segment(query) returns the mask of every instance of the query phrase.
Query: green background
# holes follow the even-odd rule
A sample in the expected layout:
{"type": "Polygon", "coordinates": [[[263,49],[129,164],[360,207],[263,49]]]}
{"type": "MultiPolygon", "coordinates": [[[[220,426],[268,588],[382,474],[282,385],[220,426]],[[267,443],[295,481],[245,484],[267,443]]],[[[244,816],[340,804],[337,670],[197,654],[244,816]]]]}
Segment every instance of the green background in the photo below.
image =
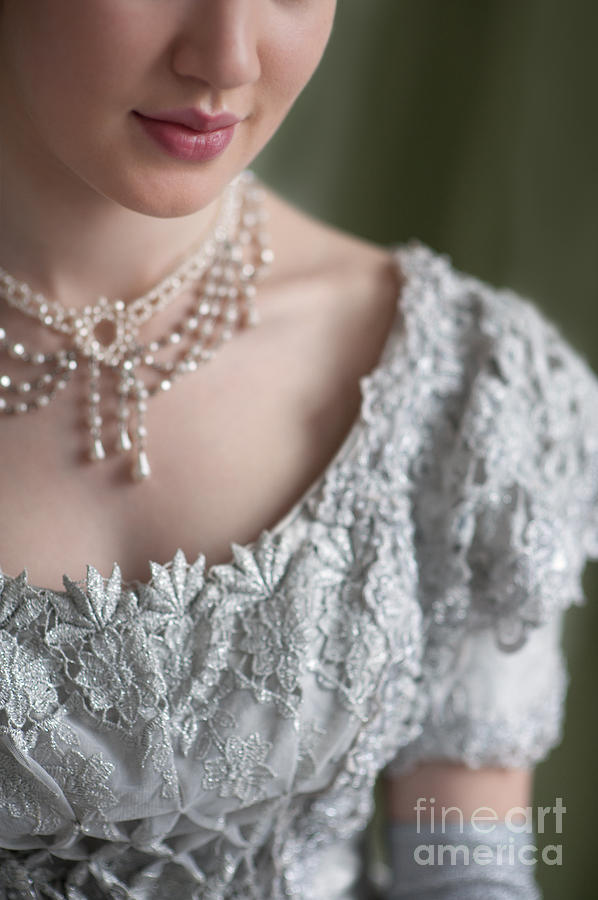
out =
{"type": "MultiPolygon", "coordinates": [[[[333,35],[321,65],[281,129],[252,167],[293,203],[346,230],[385,245],[415,237],[451,257],[457,267],[497,285],[508,286],[530,298],[561,327],[562,332],[598,372],[598,178],[598,127],[596,119],[598,4],[589,0],[340,0],[333,35]],[[372,128],[359,126],[365,115],[372,128]]],[[[564,740],[536,770],[534,803],[551,806],[559,795],[566,807],[563,835],[538,835],[537,844],[562,843],[563,867],[537,865],[537,876],[546,900],[595,898],[594,804],[598,798],[598,735],[596,709],[597,657],[592,655],[598,631],[598,565],[590,563],[583,578],[588,604],[567,612],[565,642],[570,678],[564,740]]]]}

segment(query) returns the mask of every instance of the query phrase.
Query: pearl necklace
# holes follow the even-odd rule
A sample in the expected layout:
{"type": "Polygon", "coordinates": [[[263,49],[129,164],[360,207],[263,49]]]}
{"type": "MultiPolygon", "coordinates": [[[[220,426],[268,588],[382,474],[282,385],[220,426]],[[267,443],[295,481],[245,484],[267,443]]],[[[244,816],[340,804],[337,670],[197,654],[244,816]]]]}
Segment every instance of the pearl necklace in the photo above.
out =
{"type": "Polygon", "coordinates": [[[135,459],[130,471],[136,482],[150,477],[151,471],[147,455],[145,417],[148,398],[171,387],[183,374],[197,370],[199,363],[209,361],[223,342],[231,339],[235,327],[254,326],[260,321],[255,303],[256,281],[275,258],[262,225],[268,220],[263,204],[263,193],[250,169],[238,174],[225,190],[216,222],[203,245],[152,290],[129,303],[100,297],[95,305],[79,310],[62,306],[33,291],[28,284],[16,280],[0,267],[0,299],[49,328],[69,336],[71,345],[54,353],[38,353],[28,350],[22,342],[12,342],[0,327],[0,351],[33,366],[52,365],[53,369],[34,380],[15,382],[6,374],[0,375],[0,413],[22,414],[48,405],[85,360],[89,371],[88,393],[89,459],[104,460],[107,454],[102,442],[99,383],[103,366],[118,373],[117,402],[118,437],[115,450],[122,453],[135,449],[135,459]],[[139,340],[139,328],[194,283],[194,301],[175,328],[162,338],[144,345],[139,340]],[[187,339],[191,344],[172,361],[158,361],[154,355],[166,347],[183,345],[187,339]],[[150,387],[138,372],[141,365],[157,371],[160,379],[150,387]],[[130,403],[136,410],[133,443],[127,426],[131,416],[130,403]],[[108,328],[109,336],[103,340],[97,333],[98,327],[108,328]],[[10,404],[6,398],[12,394],[19,398],[10,404]]]}

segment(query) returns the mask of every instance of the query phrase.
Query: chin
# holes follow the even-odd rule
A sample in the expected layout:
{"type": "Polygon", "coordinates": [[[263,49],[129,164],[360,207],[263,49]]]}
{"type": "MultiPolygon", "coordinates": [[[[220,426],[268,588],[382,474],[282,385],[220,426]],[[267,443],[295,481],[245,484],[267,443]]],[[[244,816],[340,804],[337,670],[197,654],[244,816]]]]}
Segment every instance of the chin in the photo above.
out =
{"type": "Polygon", "coordinates": [[[119,183],[99,192],[108,199],[127,209],[141,214],[158,218],[177,218],[191,215],[208,206],[216,200],[228,183],[238,172],[224,175],[198,170],[195,174],[173,175],[167,174],[139,179],[139,175],[133,183],[119,183]]]}

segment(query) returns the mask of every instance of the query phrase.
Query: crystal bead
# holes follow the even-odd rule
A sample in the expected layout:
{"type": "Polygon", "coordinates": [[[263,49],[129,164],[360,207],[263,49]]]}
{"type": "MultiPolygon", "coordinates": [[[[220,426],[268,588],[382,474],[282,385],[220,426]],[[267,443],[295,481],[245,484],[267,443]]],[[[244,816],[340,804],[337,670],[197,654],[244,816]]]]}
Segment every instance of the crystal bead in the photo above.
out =
{"type": "Polygon", "coordinates": [[[140,481],[148,478],[151,474],[151,470],[146,452],[143,450],[139,450],[136,461],[133,467],[133,471],[132,473],[135,480],[140,481]]]}
{"type": "Polygon", "coordinates": [[[11,378],[7,375],[4,375],[0,376],[0,386],[6,388],[10,387],[11,383],[11,378]]]}

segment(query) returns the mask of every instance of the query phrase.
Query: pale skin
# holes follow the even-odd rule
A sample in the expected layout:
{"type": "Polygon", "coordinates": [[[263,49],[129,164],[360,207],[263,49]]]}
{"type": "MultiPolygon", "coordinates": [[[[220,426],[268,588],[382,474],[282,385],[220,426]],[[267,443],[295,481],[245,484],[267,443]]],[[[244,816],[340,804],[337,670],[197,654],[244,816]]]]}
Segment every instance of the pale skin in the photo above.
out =
{"type": "MultiPolygon", "coordinates": [[[[255,158],[285,117],[320,62],[333,25],[334,0],[58,0],[0,0],[0,266],[65,305],[82,307],[101,296],[135,298],[161,279],[209,229],[224,187],[255,158]],[[174,106],[200,106],[208,112],[226,108],[243,117],[230,148],[210,163],[190,164],[164,157],[133,125],[131,110],[150,112],[174,106]]],[[[124,580],[149,579],[148,560],[169,561],[179,546],[191,561],[202,550],[208,566],[231,560],[230,541],[246,544],[282,519],[333,458],[359,413],[359,378],[375,366],[396,315],[402,280],[387,250],[318,222],[267,189],[275,263],[260,289],[261,326],[239,334],[195,377],[186,375],[172,392],[154,397],[148,407],[152,478],[142,484],[130,484],[118,456],[92,466],[82,459],[85,386],[73,384],[47,408],[0,421],[2,522],[0,529],[0,567],[13,576],[27,567],[30,583],[62,590],[62,574],[81,579],[89,562],[107,576],[117,560],[124,580]]],[[[533,772],[519,769],[480,769],[438,761],[387,782],[388,815],[414,822],[416,798],[435,796],[437,806],[459,806],[467,818],[481,806],[492,807],[502,818],[510,808],[530,804],[533,772]]],[[[0,327],[42,351],[60,346],[60,338],[1,303],[0,327]]],[[[148,341],[177,321],[188,299],[183,296],[144,329],[148,341]]],[[[2,372],[18,375],[19,362],[2,359],[2,372]]]]}

